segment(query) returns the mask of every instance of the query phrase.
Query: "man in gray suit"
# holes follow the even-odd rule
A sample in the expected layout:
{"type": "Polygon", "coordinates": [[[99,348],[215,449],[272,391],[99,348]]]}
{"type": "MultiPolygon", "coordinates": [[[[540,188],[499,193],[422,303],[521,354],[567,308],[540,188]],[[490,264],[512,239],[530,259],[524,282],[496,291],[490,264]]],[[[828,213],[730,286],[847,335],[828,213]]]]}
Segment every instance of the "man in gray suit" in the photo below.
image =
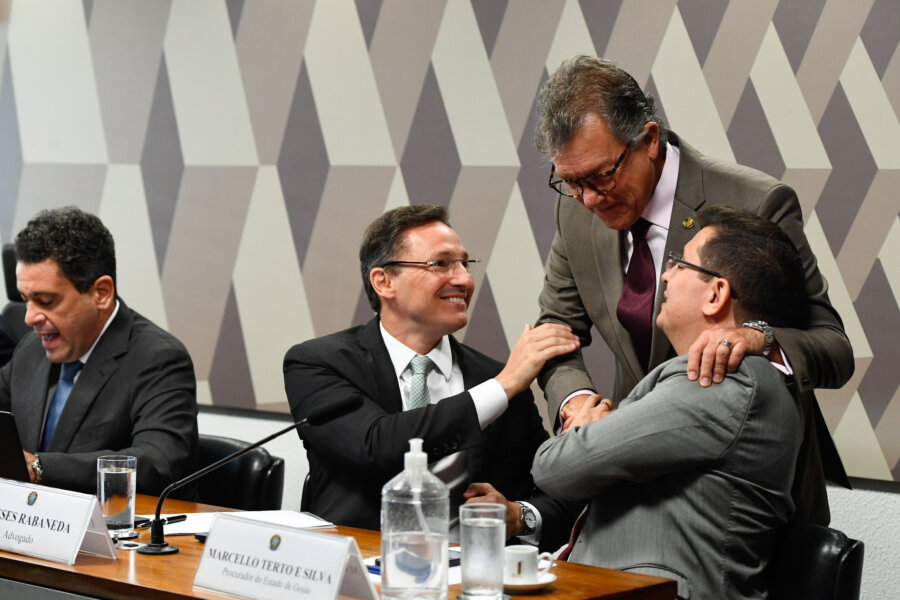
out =
{"type": "MultiPolygon", "coordinates": [[[[827,286],[803,232],[803,221],[797,196],[791,188],[756,170],[707,158],[664,127],[651,97],[645,95],[629,73],[604,60],[583,56],[564,62],[543,87],[538,100],[537,147],[552,161],[550,185],[557,193],[556,230],[541,298],[539,323],[557,322],[569,325],[587,347],[593,325],[616,357],[616,378],[608,403],[614,407],[649,371],[674,355],[672,346],[654,322],[663,298],[657,284],[667,252],[680,249],[694,234],[697,211],[710,204],[723,204],[747,210],[778,223],[798,248],[804,268],[805,301],[794,319],[779,328],[761,320],[738,323],[732,328],[707,331],[688,349],[687,378],[700,381],[698,387],[718,383],[748,355],[782,355],[795,377],[804,409],[804,435],[794,493],[800,515],[820,524],[830,521],[824,478],[847,485],[846,475],[812,391],[816,387],[841,387],[854,370],[853,353],[839,317],[827,298],[827,286]],[[718,345],[726,337],[732,346],[718,345]]],[[[596,386],[587,373],[580,350],[547,363],[538,378],[548,401],[551,416],[562,428],[595,393],[611,393],[596,386]]]]}
{"type": "Polygon", "coordinates": [[[0,410],[13,412],[32,482],[89,493],[96,492],[96,458],[107,453],[137,456],[137,488],[140,493],[158,494],[169,484],[196,470],[198,441],[194,370],[186,348],[175,338],[126,306],[116,293],[116,264],[113,237],[99,219],[73,206],[39,213],[16,237],[17,285],[27,307],[25,323],[34,329],[21,340],[10,362],[0,372],[0,410]]]}
{"type": "MultiPolygon", "coordinates": [[[[780,327],[791,321],[803,302],[802,262],[786,233],[769,220],[735,209],[715,205],[697,215],[703,229],[684,247],[684,257],[670,254],[662,279],[665,284],[664,300],[656,320],[679,355],[652,370],[613,411],[599,402],[595,408],[580,411],[571,429],[540,446],[531,472],[537,485],[562,501],[591,501],[575,529],[578,536],[567,557],[575,562],[663,576],[678,580],[680,598],[764,598],[766,594],[766,567],[780,529],[792,513],[791,484],[802,432],[802,408],[788,387],[780,356],[748,356],[716,386],[702,387],[687,379],[687,350],[707,332],[732,329],[747,319],[761,319],[780,327]]],[[[728,346],[733,342],[726,338],[719,345],[728,346]]]]}

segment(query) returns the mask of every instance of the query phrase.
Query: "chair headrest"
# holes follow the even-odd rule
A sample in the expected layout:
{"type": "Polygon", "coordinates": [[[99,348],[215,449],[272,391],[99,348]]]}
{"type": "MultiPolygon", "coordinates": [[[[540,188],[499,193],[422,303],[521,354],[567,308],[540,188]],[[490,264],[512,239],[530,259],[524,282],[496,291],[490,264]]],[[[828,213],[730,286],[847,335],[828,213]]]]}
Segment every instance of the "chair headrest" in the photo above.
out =
{"type": "Polygon", "coordinates": [[[16,302],[21,302],[21,297],[18,291],[16,276],[16,256],[14,243],[5,243],[2,249],[2,260],[7,297],[9,301],[16,302]]]}

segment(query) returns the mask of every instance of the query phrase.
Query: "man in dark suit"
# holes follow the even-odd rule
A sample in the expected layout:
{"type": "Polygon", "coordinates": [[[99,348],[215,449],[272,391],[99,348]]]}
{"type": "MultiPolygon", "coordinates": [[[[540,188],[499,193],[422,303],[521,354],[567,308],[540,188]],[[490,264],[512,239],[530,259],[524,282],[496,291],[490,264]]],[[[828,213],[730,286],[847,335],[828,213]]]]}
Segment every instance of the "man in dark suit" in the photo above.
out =
{"type": "Polygon", "coordinates": [[[525,331],[504,365],[456,341],[451,334],[467,324],[466,311],[474,289],[471,271],[476,265],[448,224],[445,209],[435,206],[410,206],[389,211],[369,226],[360,249],[361,272],[369,301],[377,316],[366,324],[300,344],[289,350],[284,361],[286,391],[293,417],[299,420],[318,407],[345,397],[360,397],[361,408],[321,426],[299,430],[309,458],[312,511],[338,524],[379,529],[380,488],[403,469],[403,455],[411,438],[422,438],[432,472],[443,479],[451,490],[451,520],[464,500],[501,500],[507,503],[507,534],[536,534],[532,529],[542,525],[541,542],[549,547],[565,539],[572,522],[557,503],[536,492],[529,472],[535,450],[547,436],[528,387],[546,359],[575,350],[578,341],[565,326],[553,324],[525,331]],[[415,366],[424,356],[429,360],[423,373],[415,366]],[[528,500],[528,504],[506,501],[506,497],[528,500]],[[490,482],[497,490],[486,484],[468,486],[474,482],[490,482]]]}
{"type": "Polygon", "coordinates": [[[113,237],[96,216],[70,207],[40,212],[16,237],[17,285],[27,307],[25,322],[35,330],[24,337],[9,362],[0,372],[0,410],[13,412],[32,482],[90,493],[96,492],[96,461],[100,455],[119,454],[137,456],[137,488],[140,493],[159,494],[168,484],[196,470],[198,445],[194,368],[185,348],[178,340],[129,308],[116,295],[116,265],[113,237]]]}
{"type": "MultiPolygon", "coordinates": [[[[778,223],[800,251],[806,279],[806,304],[789,327],[772,327],[761,320],[705,331],[688,350],[687,377],[705,387],[722,381],[725,372],[736,370],[744,356],[781,353],[793,374],[804,406],[806,420],[794,491],[799,516],[824,524],[830,521],[824,479],[850,485],[812,391],[816,387],[840,387],[850,378],[854,368],[853,353],[839,316],[829,302],[826,284],[803,232],[803,221],[797,196],[790,187],[756,170],[707,158],[664,127],[653,103],[629,74],[609,62],[582,55],[563,63],[540,91],[536,140],[539,148],[553,163],[549,185],[557,192],[556,229],[540,303],[542,311],[537,323],[557,322],[569,325],[586,347],[590,342],[593,325],[616,357],[616,378],[608,404],[615,406],[648,371],[675,355],[671,345],[655,322],[661,302],[660,277],[666,253],[680,249],[693,235],[697,211],[710,204],[722,204],[747,210],[778,223]]],[[[581,409],[602,400],[585,367],[580,351],[548,362],[538,377],[554,417],[563,429],[581,409]]]]}

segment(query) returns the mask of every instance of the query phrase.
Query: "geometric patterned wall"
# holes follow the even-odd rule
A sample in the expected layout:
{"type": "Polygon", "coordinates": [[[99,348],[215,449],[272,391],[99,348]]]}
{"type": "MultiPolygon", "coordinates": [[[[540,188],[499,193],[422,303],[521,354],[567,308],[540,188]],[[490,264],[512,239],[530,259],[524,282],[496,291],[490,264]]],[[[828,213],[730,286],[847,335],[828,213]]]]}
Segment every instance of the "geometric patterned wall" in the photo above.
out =
{"type": "MultiPolygon", "coordinates": [[[[844,389],[818,393],[824,413],[851,475],[900,481],[900,361],[896,358],[900,327],[900,4],[895,0],[541,0],[0,0],[0,242],[8,241],[41,208],[74,203],[99,215],[115,234],[119,259],[119,290],[125,301],[184,340],[194,359],[201,403],[285,411],[280,361],[289,345],[369,319],[355,259],[363,227],[388,207],[425,202],[444,204],[469,253],[486,261],[462,339],[502,359],[526,322],[533,322],[553,230],[553,195],[545,185],[549,167],[532,146],[535,91],[563,59],[583,52],[617,61],[657,98],[671,127],[705,153],[762,169],[796,187],[803,205],[807,233],[853,345],[857,372],[844,389]]],[[[587,350],[596,382],[611,382],[610,357],[595,345],[587,350]]]]}

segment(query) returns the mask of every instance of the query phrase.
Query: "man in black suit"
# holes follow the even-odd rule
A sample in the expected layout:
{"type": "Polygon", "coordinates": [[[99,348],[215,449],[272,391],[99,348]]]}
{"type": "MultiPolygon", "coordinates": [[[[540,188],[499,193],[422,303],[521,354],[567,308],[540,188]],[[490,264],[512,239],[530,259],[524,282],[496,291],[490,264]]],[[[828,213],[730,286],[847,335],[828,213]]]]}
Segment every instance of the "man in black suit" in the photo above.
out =
{"type": "Polygon", "coordinates": [[[386,212],[368,228],[360,249],[361,274],[370,303],[377,315],[367,324],[299,344],[288,351],[284,364],[286,390],[293,417],[299,420],[318,407],[345,397],[360,397],[361,408],[321,426],[299,430],[309,458],[312,511],[338,524],[379,529],[380,488],[403,469],[403,455],[411,438],[422,437],[432,471],[447,483],[451,491],[451,520],[464,500],[500,500],[507,503],[507,534],[528,534],[541,520],[541,544],[551,546],[564,540],[570,529],[571,517],[559,504],[536,492],[529,471],[536,448],[547,438],[528,386],[547,359],[575,350],[578,342],[567,327],[556,324],[526,329],[504,365],[456,341],[451,334],[467,324],[466,311],[474,289],[471,271],[475,266],[455,232],[448,226],[445,209],[435,206],[409,206],[386,212]],[[423,355],[432,361],[426,374],[412,374],[413,365],[423,355]],[[472,482],[489,482],[506,498],[529,499],[527,503],[507,502],[489,485],[472,482]],[[419,391],[427,387],[424,402],[419,391]]]}
{"type": "Polygon", "coordinates": [[[27,308],[25,323],[34,329],[23,338],[10,361],[0,372],[0,410],[13,412],[32,482],[84,492],[96,492],[96,458],[110,453],[137,456],[137,488],[140,493],[158,494],[170,483],[197,469],[198,434],[194,371],[190,357],[181,342],[129,308],[116,296],[116,265],[113,237],[97,217],[69,207],[40,212],[16,237],[17,285],[27,308]]]}

